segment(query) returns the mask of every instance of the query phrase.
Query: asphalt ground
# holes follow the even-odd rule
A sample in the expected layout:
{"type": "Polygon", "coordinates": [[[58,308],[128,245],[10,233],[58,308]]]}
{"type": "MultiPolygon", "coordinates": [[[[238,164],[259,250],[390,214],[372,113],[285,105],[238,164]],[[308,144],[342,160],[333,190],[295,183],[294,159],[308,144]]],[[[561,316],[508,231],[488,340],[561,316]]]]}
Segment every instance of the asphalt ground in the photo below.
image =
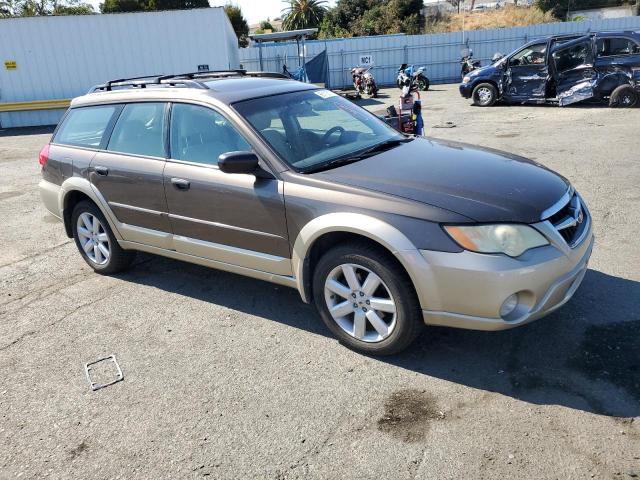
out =
{"type": "MultiPolygon", "coordinates": [[[[502,106],[480,109],[458,96],[455,85],[436,85],[422,97],[427,135],[483,145],[530,157],[570,178],[589,205],[595,225],[596,242],[588,273],[572,301],[550,316],[515,330],[491,333],[427,327],[412,349],[390,358],[372,358],[349,351],[332,338],[310,305],[303,304],[294,290],[223,272],[143,254],[129,272],[111,277],[97,275],[86,265],[58,222],[46,212],[39,199],[37,155],[52,129],[0,130],[0,478],[260,478],[385,479],[536,478],[541,479],[632,478],[640,474],[640,179],[638,126],[640,109],[614,110],[598,106],[556,107],[502,106]],[[85,377],[84,363],[115,353],[125,380],[94,392],[85,377]]],[[[397,100],[398,89],[359,102],[376,112],[397,100]]],[[[95,374],[109,380],[114,373],[96,369],[95,374]]]]}

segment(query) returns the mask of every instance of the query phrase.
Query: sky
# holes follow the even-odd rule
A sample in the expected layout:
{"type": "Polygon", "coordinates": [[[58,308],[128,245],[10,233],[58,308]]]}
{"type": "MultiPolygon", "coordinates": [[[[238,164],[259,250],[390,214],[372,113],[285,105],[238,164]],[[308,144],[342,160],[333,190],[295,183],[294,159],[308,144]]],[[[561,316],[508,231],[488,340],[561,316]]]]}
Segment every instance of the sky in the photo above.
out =
{"type": "MultiPolygon", "coordinates": [[[[243,13],[249,24],[254,24],[259,22],[268,18],[272,19],[281,16],[282,9],[286,7],[286,2],[279,0],[231,0],[231,3],[237,4],[241,8],[243,13]]],[[[222,6],[229,0],[209,0],[211,6],[222,6]]],[[[95,10],[99,12],[99,4],[105,0],[88,0],[93,5],[95,10]]],[[[330,0],[326,3],[330,6],[335,5],[335,0],[330,0]]]]}

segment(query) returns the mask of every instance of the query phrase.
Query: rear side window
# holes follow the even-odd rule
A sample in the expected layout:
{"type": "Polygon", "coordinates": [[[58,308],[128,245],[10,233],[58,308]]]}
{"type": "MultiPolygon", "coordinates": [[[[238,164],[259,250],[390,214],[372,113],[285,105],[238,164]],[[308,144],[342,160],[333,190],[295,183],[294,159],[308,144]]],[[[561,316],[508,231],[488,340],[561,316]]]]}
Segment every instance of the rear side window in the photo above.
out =
{"type": "Polygon", "coordinates": [[[640,47],[633,41],[629,39],[621,37],[614,37],[612,38],[601,38],[597,40],[597,48],[598,56],[603,57],[610,56],[636,54],[640,53],[640,47]]]}
{"type": "Polygon", "coordinates": [[[557,72],[560,73],[592,63],[592,56],[590,42],[581,42],[561,50],[557,50],[553,55],[557,72]]]}
{"type": "Polygon", "coordinates": [[[202,106],[175,103],[172,108],[171,115],[171,155],[173,159],[186,161],[209,165],[216,165],[221,154],[233,151],[246,151],[251,149],[250,145],[245,140],[225,117],[213,110],[202,106]]]}
{"type": "Polygon", "coordinates": [[[115,126],[108,145],[107,150],[122,153],[156,157],[165,157],[164,138],[164,117],[165,103],[154,103],[132,103],[125,106],[115,126]]]}
{"type": "Polygon", "coordinates": [[[101,144],[105,132],[111,119],[119,106],[112,105],[107,106],[86,107],[71,109],[58,130],[52,142],[65,145],[98,148],[101,144]]]}

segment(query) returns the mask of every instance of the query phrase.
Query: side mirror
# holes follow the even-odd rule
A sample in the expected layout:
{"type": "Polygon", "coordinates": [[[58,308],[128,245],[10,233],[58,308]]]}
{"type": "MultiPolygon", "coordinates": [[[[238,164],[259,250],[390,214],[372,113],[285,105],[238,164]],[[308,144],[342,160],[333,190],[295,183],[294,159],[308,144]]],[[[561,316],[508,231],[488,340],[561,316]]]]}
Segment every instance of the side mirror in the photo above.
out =
{"type": "Polygon", "coordinates": [[[245,151],[235,151],[221,154],[218,159],[218,165],[221,171],[230,174],[254,174],[259,168],[259,161],[257,156],[253,152],[245,151]]]}

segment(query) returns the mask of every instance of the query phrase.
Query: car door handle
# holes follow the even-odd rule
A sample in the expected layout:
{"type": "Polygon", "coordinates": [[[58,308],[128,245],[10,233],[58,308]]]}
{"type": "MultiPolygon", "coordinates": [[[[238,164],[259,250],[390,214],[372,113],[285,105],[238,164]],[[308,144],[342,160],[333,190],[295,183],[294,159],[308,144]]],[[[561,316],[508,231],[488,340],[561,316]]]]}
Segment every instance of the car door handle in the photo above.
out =
{"type": "Polygon", "coordinates": [[[95,166],[94,169],[95,173],[102,176],[107,176],[109,172],[108,168],[103,166],[95,166]]]}
{"type": "Polygon", "coordinates": [[[178,178],[171,178],[171,182],[174,186],[176,188],[180,190],[188,190],[190,187],[190,182],[184,179],[178,178]]]}

